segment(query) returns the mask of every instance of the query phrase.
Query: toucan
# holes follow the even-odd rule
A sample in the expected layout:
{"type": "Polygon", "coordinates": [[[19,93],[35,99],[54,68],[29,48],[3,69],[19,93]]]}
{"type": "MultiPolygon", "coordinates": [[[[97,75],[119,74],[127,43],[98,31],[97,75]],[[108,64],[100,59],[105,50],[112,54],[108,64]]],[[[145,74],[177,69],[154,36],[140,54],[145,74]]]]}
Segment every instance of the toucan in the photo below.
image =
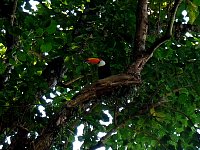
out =
{"type": "Polygon", "coordinates": [[[104,61],[105,60],[103,60],[99,58],[87,58],[86,61],[87,63],[92,64],[96,64],[98,67],[98,75],[99,79],[102,79],[107,77],[111,75],[111,72],[109,63],[104,61]]]}

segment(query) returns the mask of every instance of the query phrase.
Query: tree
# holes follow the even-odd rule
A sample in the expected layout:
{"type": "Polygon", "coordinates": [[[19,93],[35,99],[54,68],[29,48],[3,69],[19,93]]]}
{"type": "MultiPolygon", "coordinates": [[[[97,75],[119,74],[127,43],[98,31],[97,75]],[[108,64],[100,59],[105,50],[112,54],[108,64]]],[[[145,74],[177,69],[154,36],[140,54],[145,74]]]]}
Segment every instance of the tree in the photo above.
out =
{"type": "Polygon", "coordinates": [[[196,0],[187,1],[177,0],[158,0],[150,1],[144,0],[136,1],[132,0],[126,1],[114,0],[58,1],[49,1],[37,0],[37,10],[33,10],[29,1],[15,0],[3,0],[0,5],[0,26],[1,30],[0,37],[0,62],[0,133],[1,147],[12,150],[19,149],[41,150],[54,149],[71,149],[79,125],[84,123],[84,134],[78,138],[83,142],[82,149],[96,149],[103,146],[107,148],[120,149],[198,149],[200,145],[200,136],[198,132],[200,119],[200,91],[199,80],[200,64],[199,60],[200,44],[199,32],[200,18],[199,14],[200,2],[196,0]],[[97,79],[97,67],[86,64],[84,60],[90,56],[102,58],[110,62],[113,75],[101,80],[97,79]],[[112,117],[112,121],[108,126],[101,124],[100,120],[107,122],[111,119],[105,111],[107,109],[112,117]],[[188,23],[182,13],[185,9],[189,17],[188,23]],[[104,132],[105,136],[98,138],[98,132],[104,132]],[[41,105],[45,110],[45,116],[40,111],[41,105]],[[11,143],[7,142],[10,137],[11,143]],[[28,12],[24,11],[23,6],[28,12]]]}

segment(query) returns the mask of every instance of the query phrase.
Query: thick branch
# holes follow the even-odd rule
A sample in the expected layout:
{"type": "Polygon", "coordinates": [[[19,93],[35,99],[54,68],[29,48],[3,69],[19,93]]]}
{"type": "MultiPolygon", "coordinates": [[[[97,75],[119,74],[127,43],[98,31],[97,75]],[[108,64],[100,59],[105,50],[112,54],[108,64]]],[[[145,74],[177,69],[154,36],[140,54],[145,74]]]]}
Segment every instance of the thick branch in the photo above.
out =
{"type": "Polygon", "coordinates": [[[147,33],[148,25],[148,10],[147,8],[148,4],[148,0],[138,0],[137,10],[136,23],[136,29],[134,45],[134,49],[132,53],[133,53],[134,59],[133,57],[134,62],[130,67],[127,72],[129,74],[133,75],[138,76],[139,79],[140,77],[140,73],[143,67],[143,65],[141,67],[141,64],[144,64],[146,63],[145,58],[143,58],[143,54],[145,53],[145,46],[147,33]]]}
{"type": "MultiPolygon", "coordinates": [[[[145,51],[145,45],[146,36],[147,33],[145,29],[147,29],[147,25],[145,25],[145,21],[146,23],[148,18],[145,18],[145,14],[140,14],[143,13],[147,13],[147,11],[145,11],[145,8],[143,11],[139,11],[138,15],[137,20],[139,23],[137,23],[136,32],[135,48],[136,48],[135,62],[132,64],[127,72],[129,74],[135,74],[140,75],[140,73],[147,62],[152,56],[155,50],[164,43],[171,38],[172,34],[172,31],[174,23],[177,10],[182,1],[183,0],[175,0],[175,2],[170,14],[169,19],[170,17],[165,35],[155,41],[150,48],[149,48],[145,51]],[[140,17],[143,17],[144,15],[144,19],[140,19],[140,17]],[[141,27],[143,25],[146,27],[141,27]],[[146,21],[144,20],[146,19],[146,21]],[[144,33],[145,35],[143,35],[144,33]]],[[[138,2],[138,9],[140,8],[146,7],[146,3],[143,0],[138,2]],[[139,5],[144,4],[145,6],[142,7],[141,6],[139,5]]]]}
{"type": "Polygon", "coordinates": [[[100,80],[99,80],[95,83],[89,86],[84,88],[83,90],[73,97],[71,101],[67,102],[62,109],[61,113],[56,114],[54,118],[50,121],[48,126],[44,129],[42,134],[41,135],[37,140],[35,143],[35,149],[40,150],[48,149],[51,145],[54,138],[57,134],[62,126],[68,121],[70,121],[71,118],[76,110],[77,106],[80,108],[84,106],[81,104],[85,104],[87,103],[91,100],[96,100],[100,98],[102,97],[100,96],[109,96],[115,90],[126,87],[130,87],[132,85],[137,85],[141,83],[141,81],[133,76],[125,74],[120,74],[118,75],[110,76],[110,77],[100,80]]]}
{"type": "Polygon", "coordinates": [[[100,98],[102,96],[109,95],[113,91],[116,89],[121,88],[126,86],[127,87],[133,85],[138,85],[141,81],[137,78],[133,76],[125,74],[121,74],[117,75],[114,75],[104,79],[100,80],[99,80],[95,83],[84,89],[74,97],[71,101],[66,104],[68,108],[69,107],[74,107],[86,102],[89,100],[94,99],[100,98]]]}
{"type": "Polygon", "coordinates": [[[140,55],[140,53],[145,51],[145,45],[147,33],[148,23],[148,19],[147,6],[148,0],[138,0],[137,13],[136,27],[135,40],[134,46],[135,48],[134,54],[136,54],[136,58],[139,53],[140,55]]]}

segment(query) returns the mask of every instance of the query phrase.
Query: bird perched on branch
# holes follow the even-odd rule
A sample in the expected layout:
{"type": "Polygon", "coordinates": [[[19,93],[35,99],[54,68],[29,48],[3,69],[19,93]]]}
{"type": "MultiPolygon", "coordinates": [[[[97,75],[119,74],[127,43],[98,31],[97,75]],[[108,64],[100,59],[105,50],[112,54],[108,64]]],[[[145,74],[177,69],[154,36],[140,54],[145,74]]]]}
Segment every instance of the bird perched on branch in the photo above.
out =
{"type": "Polygon", "coordinates": [[[98,73],[99,79],[102,79],[107,77],[111,75],[111,72],[109,63],[104,61],[105,60],[103,60],[99,58],[89,58],[85,60],[87,61],[86,62],[90,64],[96,64],[98,67],[98,73]]]}

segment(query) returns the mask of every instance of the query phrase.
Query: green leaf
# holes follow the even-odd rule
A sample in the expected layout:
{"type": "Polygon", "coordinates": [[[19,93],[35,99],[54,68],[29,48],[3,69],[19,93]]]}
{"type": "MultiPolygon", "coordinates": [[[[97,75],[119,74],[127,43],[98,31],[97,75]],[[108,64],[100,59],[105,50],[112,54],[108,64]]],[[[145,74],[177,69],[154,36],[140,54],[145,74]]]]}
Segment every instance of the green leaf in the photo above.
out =
{"type": "Polygon", "coordinates": [[[47,52],[51,51],[52,47],[52,44],[50,43],[46,43],[42,45],[41,44],[41,48],[40,46],[42,52],[47,52]]]}
{"type": "Polygon", "coordinates": [[[187,94],[180,94],[179,98],[178,96],[178,101],[183,102],[185,102],[186,101],[188,97],[187,94]]]}
{"type": "Polygon", "coordinates": [[[42,28],[38,28],[36,31],[36,33],[38,36],[42,36],[42,35],[44,32],[42,28]]]}
{"type": "Polygon", "coordinates": [[[84,136],[78,136],[78,140],[81,142],[84,141],[84,136]]]}
{"type": "Polygon", "coordinates": [[[102,114],[102,121],[105,122],[109,122],[109,118],[107,114],[103,113],[102,114]]]}
{"type": "Polygon", "coordinates": [[[1,62],[0,65],[0,74],[3,74],[6,68],[6,65],[5,64],[1,62]]]}
{"type": "Polygon", "coordinates": [[[57,26],[57,22],[54,20],[52,20],[50,25],[47,29],[47,32],[50,34],[52,34],[56,32],[57,26]]]}
{"type": "Polygon", "coordinates": [[[183,93],[187,95],[189,94],[189,93],[188,89],[185,88],[181,88],[179,92],[179,93],[183,93]]]}
{"type": "Polygon", "coordinates": [[[18,53],[17,51],[17,57],[19,61],[26,61],[27,54],[26,54],[23,52],[19,51],[18,53]]]}
{"type": "MultiPolygon", "coordinates": [[[[200,16],[199,14],[197,18],[194,23],[194,24],[199,26],[200,24],[200,16]]],[[[199,45],[196,47],[199,48],[199,45]]]]}
{"type": "Polygon", "coordinates": [[[199,14],[198,10],[198,6],[197,6],[193,3],[190,1],[189,0],[188,9],[189,21],[192,25],[194,21],[195,21],[199,14]]]}
{"type": "Polygon", "coordinates": [[[196,6],[200,6],[200,1],[198,0],[193,0],[193,2],[196,6]]]}
{"type": "Polygon", "coordinates": [[[30,25],[31,26],[33,27],[35,25],[34,22],[34,17],[32,16],[26,16],[25,21],[24,19],[24,23],[27,25],[28,29],[30,25]]]}
{"type": "Polygon", "coordinates": [[[31,10],[31,6],[32,7],[30,3],[28,2],[26,2],[24,8],[24,9],[29,10],[31,10]]]}
{"type": "Polygon", "coordinates": [[[0,55],[2,55],[6,52],[6,48],[1,42],[0,44],[0,55]]]}

